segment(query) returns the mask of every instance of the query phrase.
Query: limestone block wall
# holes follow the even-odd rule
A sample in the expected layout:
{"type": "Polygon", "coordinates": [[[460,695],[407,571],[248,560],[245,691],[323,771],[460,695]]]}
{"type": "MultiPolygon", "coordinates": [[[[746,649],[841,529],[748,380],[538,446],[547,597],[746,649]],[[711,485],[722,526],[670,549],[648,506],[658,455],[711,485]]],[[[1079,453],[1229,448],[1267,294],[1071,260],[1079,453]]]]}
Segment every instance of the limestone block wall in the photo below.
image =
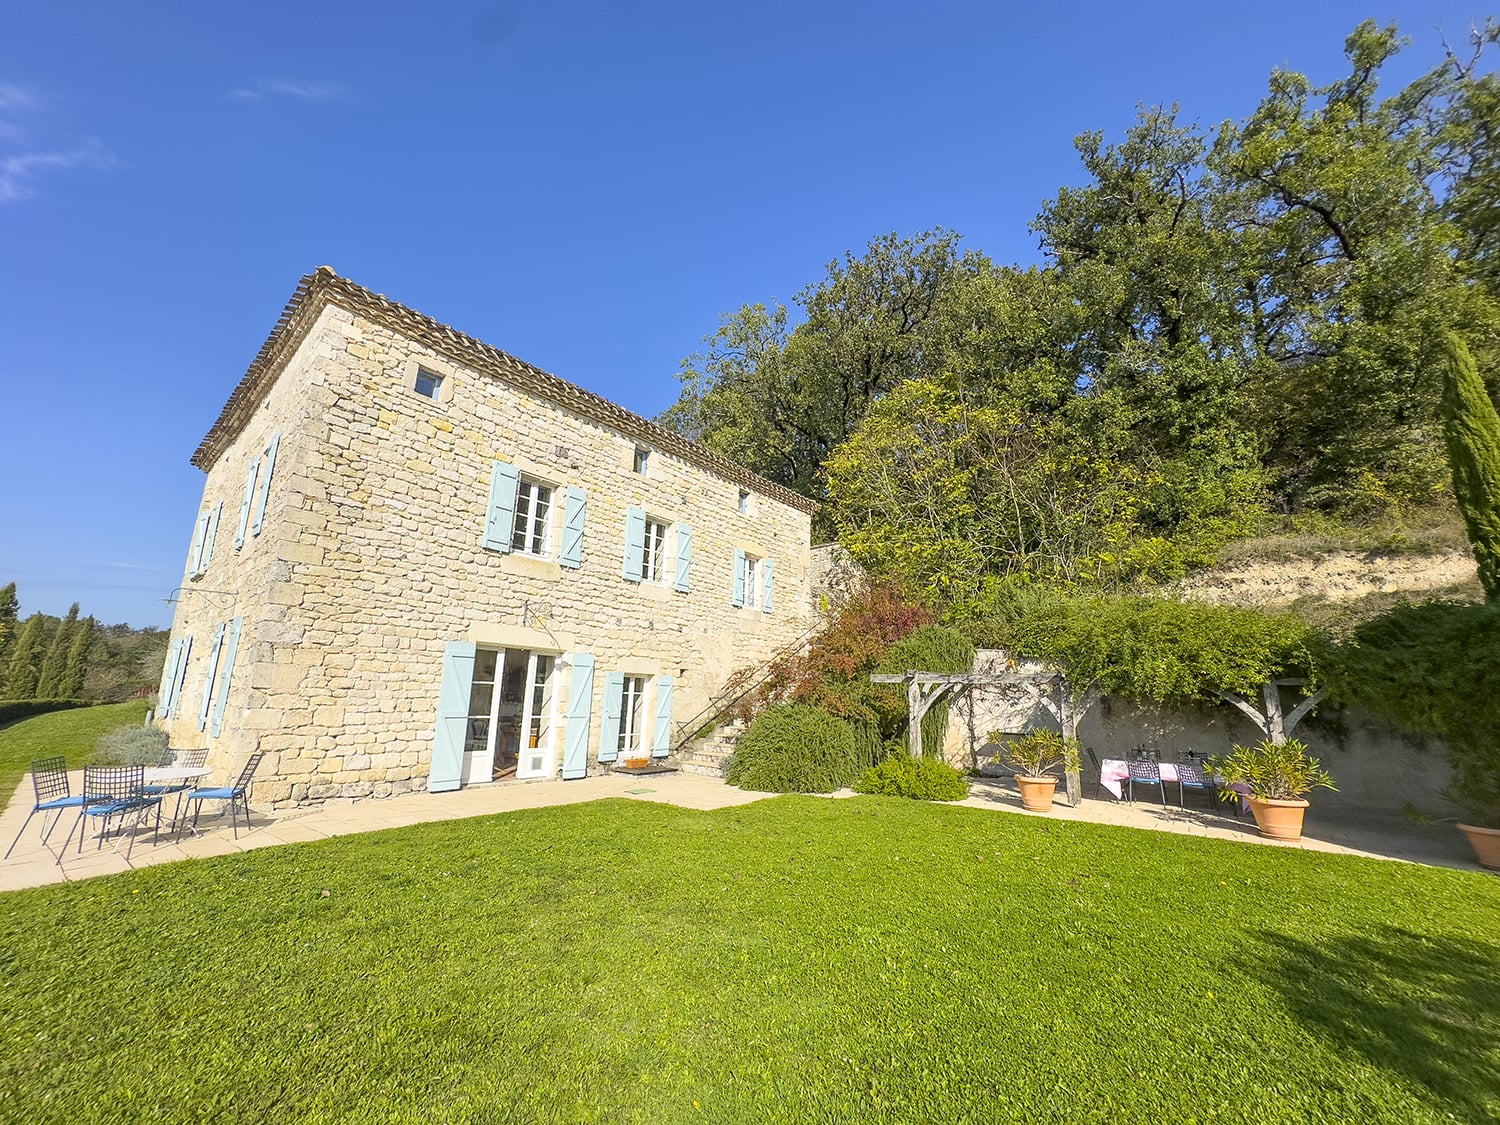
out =
{"type": "MultiPolygon", "coordinates": [[[[573,652],[588,652],[597,660],[588,756],[595,771],[604,672],[676,676],[673,716],[679,726],[697,714],[733,670],[759,663],[805,634],[810,619],[808,514],[753,491],[742,513],[738,485],[660,450],[651,450],[645,475],[634,472],[635,439],[454,361],[383,326],[332,304],[324,309],[261,408],[209,473],[204,497],[232,496],[237,509],[246,466],[268,432],[280,426],[281,446],[265,529],[252,548],[236,553],[220,544],[204,583],[233,593],[233,609],[192,595],[180,602],[174,629],[202,632],[215,620],[243,612],[246,636],[236,661],[224,731],[212,744],[211,765],[240,759],[255,745],[268,753],[256,794],[274,802],[388,794],[426,786],[445,646],[456,639],[560,653],[554,698],[567,699],[573,652]],[[549,559],[483,548],[492,467],[497,458],[555,489],[549,559]],[[621,575],[628,505],[666,523],[687,522],[694,529],[690,592],[674,591],[671,544],[662,585],[627,582],[621,575]],[[730,605],[734,549],[775,561],[773,610],[730,605]],[[558,564],[564,488],[570,484],[588,490],[582,564],[576,571],[558,564]],[[416,363],[444,379],[435,401],[411,389],[416,363]]],[[[174,745],[204,745],[190,668],[186,704],[171,726],[174,745]]],[[[558,713],[554,735],[560,759],[566,724],[558,713]]]]}
{"type": "Polygon", "coordinates": [[[329,383],[344,345],[335,309],[321,315],[245,428],[208,470],[201,505],[185,529],[188,547],[172,625],[172,641],[192,638],[174,716],[157,715],[174,748],[209,748],[209,763],[221,777],[234,772],[257,747],[271,753],[260,774],[268,777],[279,753],[293,742],[288,732],[305,728],[314,710],[330,701],[299,694],[299,676],[287,658],[305,642],[307,630],[302,581],[323,562],[321,549],[301,542],[301,517],[306,500],[308,456],[322,416],[336,396],[329,383]],[[219,736],[199,723],[215,631],[238,615],[243,619],[219,736]],[[247,527],[241,547],[234,548],[250,465],[258,461],[257,492],[273,438],[277,451],[267,486],[260,534],[247,527]],[[210,562],[200,576],[190,574],[197,515],[221,503],[210,562]]]}

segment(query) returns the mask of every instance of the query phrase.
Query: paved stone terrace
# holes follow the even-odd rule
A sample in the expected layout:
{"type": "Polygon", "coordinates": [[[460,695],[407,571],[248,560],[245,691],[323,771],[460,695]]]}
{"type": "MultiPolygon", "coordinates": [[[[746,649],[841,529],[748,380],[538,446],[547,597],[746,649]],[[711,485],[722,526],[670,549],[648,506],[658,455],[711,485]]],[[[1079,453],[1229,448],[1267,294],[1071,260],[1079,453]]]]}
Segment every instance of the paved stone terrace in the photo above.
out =
{"type": "MultiPolygon", "coordinates": [[[[60,866],[54,850],[76,814],[69,811],[45,848],[41,843],[41,817],[35,818],[9,859],[0,863],[0,891],[81,879],[177,860],[232,854],[260,848],[436,821],[611,798],[653,801],[707,811],[766,799],[767,795],[742,791],[712,777],[675,773],[643,776],[612,774],[575,781],[509,782],[441,794],[413,793],[382,799],[332,802],[318,808],[270,812],[252,807],[252,825],[233,838],[227,818],[204,812],[199,835],[152,844],[149,829],[138,835],[130,862],[108,842],[98,851],[90,839],[79,856],[76,841],[60,866]]],[[[1190,805],[1186,810],[1141,800],[1133,804],[1086,798],[1076,810],[1058,802],[1049,814],[1023,811],[1013,786],[999,780],[975,779],[966,806],[1021,815],[1094,822],[1246,842],[1478,870],[1464,838],[1452,825],[1422,826],[1401,821],[1329,822],[1319,819],[1315,803],[1308,820],[1308,837],[1292,844],[1262,840],[1248,817],[1239,819],[1190,805]]],[[[25,777],[0,817],[0,846],[9,846],[31,807],[32,786],[25,777]]],[[[77,793],[81,775],[73,780],[77,793]]]]}

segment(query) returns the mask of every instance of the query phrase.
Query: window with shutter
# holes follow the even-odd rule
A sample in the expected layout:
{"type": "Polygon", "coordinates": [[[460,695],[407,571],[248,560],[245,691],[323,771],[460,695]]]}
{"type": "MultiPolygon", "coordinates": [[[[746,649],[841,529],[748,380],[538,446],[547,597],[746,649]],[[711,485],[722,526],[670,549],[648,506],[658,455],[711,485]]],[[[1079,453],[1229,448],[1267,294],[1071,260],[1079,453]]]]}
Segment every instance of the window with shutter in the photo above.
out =
{"type": "Polygon", "coordinates": [[[508,553],[511,549],[515,517],[519,473],[516,466],[496,460],[493,466],[486,520],[482,537],[482,545],[487,549],[508,553]]]}

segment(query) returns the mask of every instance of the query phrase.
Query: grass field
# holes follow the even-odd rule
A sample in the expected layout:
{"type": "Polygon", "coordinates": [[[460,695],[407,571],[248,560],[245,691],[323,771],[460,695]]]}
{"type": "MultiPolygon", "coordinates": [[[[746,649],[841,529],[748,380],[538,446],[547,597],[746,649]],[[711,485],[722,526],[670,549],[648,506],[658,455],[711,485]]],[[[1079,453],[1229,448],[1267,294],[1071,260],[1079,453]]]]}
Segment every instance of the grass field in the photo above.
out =
{"type": "Polygon", "coordinates": [[[0,800],[7,799],[18,781],[27,771],[32,760],[61,754],[67,758],[69,768],[78,768],[91,761],[98,737],[119,726],[129,724],[140,725],[144,720],[148,704],[144,700],[79,708],[30,717],[0,727],[0,800]]]}
{"type": "Polygon", "coordinates": [[[877,798],[782,798],[710,813],[619,800],[444,823],[147,869],[137,873],[0,895],[0,1121],[422,1122],[1482,1122],[1500,1114],[1500,880],[1487,875],[877,798]]]}

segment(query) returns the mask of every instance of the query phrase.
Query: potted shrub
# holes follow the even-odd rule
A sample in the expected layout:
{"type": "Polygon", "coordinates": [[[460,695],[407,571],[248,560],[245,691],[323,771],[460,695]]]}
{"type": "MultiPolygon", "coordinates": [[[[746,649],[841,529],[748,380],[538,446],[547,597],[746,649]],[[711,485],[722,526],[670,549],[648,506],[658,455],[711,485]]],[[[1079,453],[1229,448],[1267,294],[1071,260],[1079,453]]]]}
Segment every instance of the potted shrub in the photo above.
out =
{"type": "Polygon", "coordinates": [[[1052,805],[1058,778],[1053,773],[1079,769],[1079,742],[1056,731],[1038,729],[1005,743],[999,743],[1003,735],[998,731],[990,732],[989,739],[1001,745],[996,757],[999,762],[1017,771],[1015,778],[1024,808],[1034,811],[1047,811],[1052,805]]]}
{"type": "Polygon", "coordinates": [[[1265,739],[1253,746],[1235,745],[1228,757],[1212,759],[1209,768],[1219,777],[1221,794],[1226,801],[1239,801],[1241,794],[1234,785],[1246,785],[1250,791],[1249,801],[1261,835],[1274,839],[1296,840],[1301,838],[1305,811],[1310,804],[1303,796],[1316,787],[1336,790],[1331,777],[1300,740],[1291,739],[1278,743],[1265,739]]]}

